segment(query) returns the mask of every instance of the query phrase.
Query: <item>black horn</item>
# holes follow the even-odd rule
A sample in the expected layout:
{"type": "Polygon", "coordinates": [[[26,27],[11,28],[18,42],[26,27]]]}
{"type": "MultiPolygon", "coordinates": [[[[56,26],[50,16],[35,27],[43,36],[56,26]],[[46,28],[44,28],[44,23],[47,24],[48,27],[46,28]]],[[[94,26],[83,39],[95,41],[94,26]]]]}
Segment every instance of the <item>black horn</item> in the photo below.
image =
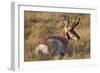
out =
{"type": "Polygon", "coordinates": [[[70,30],[74,30],[75,27],[78,26],[80,20],[81,19],[77,17],[73,23],[71,24],[70,29],[70,30]]]}

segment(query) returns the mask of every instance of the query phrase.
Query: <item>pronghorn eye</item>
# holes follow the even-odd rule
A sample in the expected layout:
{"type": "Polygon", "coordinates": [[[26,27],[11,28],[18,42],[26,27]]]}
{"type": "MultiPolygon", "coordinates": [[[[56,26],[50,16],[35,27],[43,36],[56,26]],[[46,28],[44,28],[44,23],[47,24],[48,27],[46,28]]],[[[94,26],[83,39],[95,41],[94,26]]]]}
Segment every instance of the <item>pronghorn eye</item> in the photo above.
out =
{"type": "Polygon", "coordinates": [[[68,27],[68,31],[72,30],[71,29],[71,27],[68,27]]]}

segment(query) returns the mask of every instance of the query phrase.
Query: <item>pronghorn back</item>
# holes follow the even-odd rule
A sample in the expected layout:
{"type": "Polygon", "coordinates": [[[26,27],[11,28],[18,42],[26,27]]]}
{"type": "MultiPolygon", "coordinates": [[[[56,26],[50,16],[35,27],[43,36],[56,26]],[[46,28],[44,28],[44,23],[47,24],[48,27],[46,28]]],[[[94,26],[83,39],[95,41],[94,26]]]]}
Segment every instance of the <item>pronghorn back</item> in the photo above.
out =
{"type": "Polygon", "coordinates": [[[59,36],[52,36],[48,37],[48,38],[47,43],[48,41],[48,40],[55,41],[53,40],[58,40],[64,44],[66,46],[68,44],[68,40],[66,38],[59,36]]]}

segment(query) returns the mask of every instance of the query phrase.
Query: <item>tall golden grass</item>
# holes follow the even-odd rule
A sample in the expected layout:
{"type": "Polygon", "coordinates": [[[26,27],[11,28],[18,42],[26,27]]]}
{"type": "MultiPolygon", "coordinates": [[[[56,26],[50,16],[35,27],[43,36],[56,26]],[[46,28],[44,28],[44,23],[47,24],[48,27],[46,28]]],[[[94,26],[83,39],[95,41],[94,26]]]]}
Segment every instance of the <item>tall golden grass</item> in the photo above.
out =
{"type": "MultiPolygon", "coordinates": [[[[67,13],[51,12],[45,12],[29,11],[25,11],[24,14],[24,61],[39,61],[44,60],[43,56],[41,54],[37,55],[34,54],[34,50],[35,48],[38,44],[40,38],[42,37],[46,37],[50,35],[59,35],[59,33],[63,28],[64,25],[62,23],[62,16],[67,16],[65,17],[69,16],[70,18],[70,23],[72,23],[76,17],[80,17],[80,21],[79,25],[75,28],[75,31],[79,34],[80,38],[80,40],[79,41],[69,40],[69,43],[67,47],[67,51],[66,54],[62,59],[66,60],[71,59],[85,59],[90,58],[90,49],[91,51],[90,46],[90,14],[73,13],[67,13]]],[[[55,55],[57,56],[50,56],[48,60],[58,60],[59,58],[59,56],[55,55]]]]}

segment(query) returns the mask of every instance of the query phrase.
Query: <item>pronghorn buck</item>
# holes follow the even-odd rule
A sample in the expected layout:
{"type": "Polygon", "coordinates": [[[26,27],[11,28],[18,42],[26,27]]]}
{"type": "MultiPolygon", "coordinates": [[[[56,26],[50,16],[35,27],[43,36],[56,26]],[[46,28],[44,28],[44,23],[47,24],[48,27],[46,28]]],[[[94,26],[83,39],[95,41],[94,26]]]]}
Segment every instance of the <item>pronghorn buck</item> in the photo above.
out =
{"type": "MultiPolygon", "coordinates": [[[[65,55],[66,50],[65,50],[67,47],[69,40],[69,39],[78,40],[80,39],[79,35],[74,31],[74,28],[79,24],[80,18],[77,17],[72,24],[69,24],[69,22],[64,16],[63,24],[64,26],[62,30],[58,36],[50,36],[47,38],[47,42],[48,48],[51,54],[55,54],[60,56],[60,57],[65,55]]],[[[72,43],[72,45],[73,45],[73,44],[72,43]]]]}
{"type": "Polygon", "coordinates": [[[45,43],[40,43],[35,49],[38,53],[39,51],[43,53],[42,54],[46,55],[47,57],[47,55],[52,56],[57,56],[58,54],[59,58],[61,58],[65,55],[67,46],[69,42],[70,39],[77,40],[81,39],[80,38],[80,37],[74,30],[76,26],[78,26],[80,19],[79,17],[76,18],[73,23],[70,24],[69,17],[68,20],[65,16],[62,22],[64,23],[61,25],[65,25],[64,26],[60,33],[58,34],[60,35],[55,36],[57,35],[52,35],[45,38],[45,43]]]}

